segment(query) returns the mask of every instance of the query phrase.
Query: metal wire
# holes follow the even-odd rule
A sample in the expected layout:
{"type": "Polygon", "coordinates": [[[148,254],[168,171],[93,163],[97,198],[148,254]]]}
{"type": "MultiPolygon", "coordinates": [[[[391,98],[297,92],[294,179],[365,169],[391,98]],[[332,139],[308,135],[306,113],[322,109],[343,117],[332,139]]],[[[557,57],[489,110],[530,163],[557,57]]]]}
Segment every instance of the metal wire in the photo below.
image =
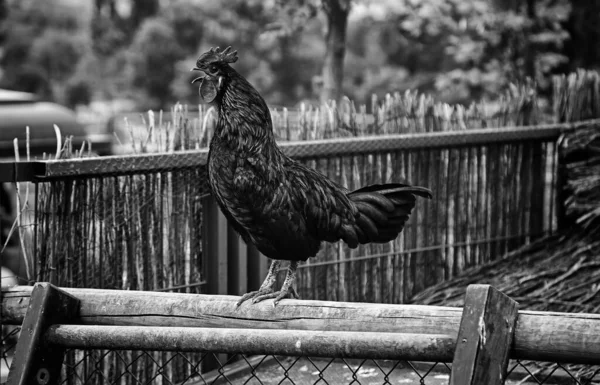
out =
{"type": "MultiPolygon", "coordinates": [[[[67,350],[61,373],[61,384],[77,385],[100,384],[130,385],[153,384],[264,384],[342,384],[447,384],[451,373],[452,365],[447,363],[436,363],[382,360],[346,359],[342,357],[325,358],[277,356],[248,356],[240,354],[227,355],[208,353],[96,350],[67,350]]],[[[512,360],[508,366],[506,384],[560,384],[591,385],[600,383],[600,367],[595,367],[557,363],[512,360]]],[[[2,330],[0,365],[2,369],[0,383],[4,382],[12,361],[20,328],[4,326],[2,330]]]]}
{"type": "MultiPolygon", "coordinates": [[[[299,385],[316,384],[447,384],[451,375],[452,364],[400,361],[274,356],[248,356],[237,354],[226,356],[209,353],[195,354],[175,352],[125,351],[88,351],[73,350],[67,351],[61,377],[61,384],[77,385],[82,384],[113,384],[117,385],[160,384],[295,384],[299,385]]],[[[566,384],[585,385],[598,384],[600,380],[600,368],[594,371],[582,370],[579,366],[556,363],[526,362],[515,361],[510,363],[507,375],[507,384],[566,384]]],[[[2,361],[9,360],[10,351],[3,350],[2,361]]]]}

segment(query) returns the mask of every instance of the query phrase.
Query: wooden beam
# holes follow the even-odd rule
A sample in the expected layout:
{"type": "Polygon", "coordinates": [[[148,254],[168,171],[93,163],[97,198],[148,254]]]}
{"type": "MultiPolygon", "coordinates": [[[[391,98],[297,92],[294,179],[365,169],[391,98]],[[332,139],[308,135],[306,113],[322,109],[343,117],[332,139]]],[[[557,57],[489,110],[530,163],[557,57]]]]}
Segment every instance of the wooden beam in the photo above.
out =
{"type": "Polygon", "coordinates": [[[77,316],[79,301],[75,298],[61,290],[47,283],[38,283],[33,287],[27,312],[22,325],[22,332],[18,341],[8,377],[7,385],[45,384],[54,385],[59,383],[61,367],[64,355],[64,346],[49,346],[45,344],[43,338],[47,328],[54,323],[70,321],[77,316]]]}
{"type": "Polygon", "coordinates": [[[248,248],[246,244],[233,228],[230,224],[228,224],[227,233],[227,246],[228,256],[227,265],[233,267],[229,270],[227,294],[238,295],[242,295],[248,292],[248,248]]]}
{"type": "Polygon", "coordinates": [[[48,331],[45,338],[48,343],[61,345],[68,348],[89,349],[112,349],[204,352],[238,354],[249,354],[324,357],[412,360],[419,361],[449,361],[453,354],[455,342],[452,337],[444,335],[428,335],[422,334],[326,331],[281,330],[257,329],[230,329],[167,327],[104,326],[70,325],[54,325],[48,331]]]}
{"type": "Polygon", "coordinates": [[[518,313],[518,305],[515,301],[488,285],[471,285],[467,287],[465,302],[454,355],[450,380],[450,385],[476,385],[480,384],[497,385],[504,385],[510,349],[512,344],[514,331],[518,313]]]}
{"type": "Polygon", "coordinates": [[[228,294],[228,248],[229,244],[228,239],[228,227],[227,220],[219,208],[213,196],[209,196],[203,200],[203,222],[210,225],[202,226],[203,236],[203,253],[211,257],[203,259],[206,261],[206,270],[205,270],[208,292],[212,294],[228,294]]]}
{"type": "MultiPolygon", "coordinates": [[[[336,302],[330,301],[283,300],[274,308],[271,300],[255,304],[245,303],[238,307],[234,306],[240,297],[234,296],[89,289],[63,288],[63,290],[81,300],[80,318],[78,322],[89,325],[168,326],[194,327],[270,329],[325,330],[368,332],[393,332],[447,335],[457,338],[462,312],[462,308],[414,305],[400,305],[336,302]]],[[[600,364],[600,314],[519,311],[511,357],[521,359],[592,364],[600,364]]],[[[19,286],[4,291],[2,298],[2,321],[6,324],[21,324],[30,299],[31,287],[19,286]]]]}
{"type": "MultiPolygon", "coordinates": [[[[505,128],[486,128],[455,131],[403,134],[380,136],[370,136],[355,138],[340,138],[309,141],[281,142],[280,147],[289,156],[301,159],[377,152],[396,151],[405,149],[442,148],[489,145],[491,143],[506,143],[527,140],[556,140],[562,133],[599,123],[600,119],[568,124],[554,124],[505,128]]],[[[67,178],[86,176],[123,175],[162,171],[192,167],[201,167],[206,165],[209,150],[205,149],[165,153],[108,156],[76,159],[20,162],[21,172],[17,175],[21,181],[38,179],[67,178]]],[[[0,173],[0,182],[4,181],[9,182],[14,180],[14,174],[7,171],[5,176],[0,173]]]]}
{"type": "Polygon", "coordinates": [[[248,291],[258,290],[266,277],[267,276],[270,263],[268,258],[259,252],[257,248],[253,245],[249,245],[247,249],[247,275],[247,279],[248,291]]]}

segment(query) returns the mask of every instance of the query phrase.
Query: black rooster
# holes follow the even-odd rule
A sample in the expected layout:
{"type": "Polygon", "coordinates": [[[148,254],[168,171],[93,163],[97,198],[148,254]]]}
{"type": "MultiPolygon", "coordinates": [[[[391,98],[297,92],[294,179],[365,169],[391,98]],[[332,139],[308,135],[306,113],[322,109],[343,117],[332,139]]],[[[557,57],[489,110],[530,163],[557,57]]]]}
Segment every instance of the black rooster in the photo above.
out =
{"type": "Polygon", "coordinates": [[[284,297],[298,297],[293,287],[299,262],[315,256],[323,241],[332,242],[342,240],[354,249],[360,244],[388,242],[396,238],[401,231],[415,203],[415,195],[431,198],[431,190],[424,188],[398,184],[371,185],[351,192],[312,169],[286,156],[276,144],[269,109],[255,88],[228,64],[237,61],[237,52],[228,47],[224,50],[212,49],[200,56],[194,69],[206,73],[192,82],[200,81],[199,94],[206,103],[215,103],[218,113],[216,129],[210,145],[208,164],[209,184],[218,204],[226,217],[245,242],[254,244],[260,252],[273,260],[266,278],[259,290],[245,294],[237,304],[252,298],[254,303],[273,297],[275,306],[284,297]],[[282,259],[291,261],[285,280],[279,293],[272,289],[282,259]]]}

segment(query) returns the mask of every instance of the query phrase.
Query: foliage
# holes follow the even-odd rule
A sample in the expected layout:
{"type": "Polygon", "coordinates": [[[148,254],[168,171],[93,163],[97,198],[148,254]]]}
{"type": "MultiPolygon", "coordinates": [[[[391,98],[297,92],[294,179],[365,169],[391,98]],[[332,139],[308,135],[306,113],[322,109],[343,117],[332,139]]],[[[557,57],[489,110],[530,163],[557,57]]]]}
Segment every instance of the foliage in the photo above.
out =
{"type": "Polygon", "coordinates": [[[74,107],[80,104],[86,105],[92,102],[92,89],[90,83],[84,79],[72,79],[67,85],[65,93],[65,101],[66,105],[70,107],[74,107]]]}
{"type": "Polygon", "coordinates": [[[182,51],[176,39],[175,31],[163,18],[150,18],[143,22],[136,34],[131,45],[130,64],[134,69],[133,74],[133,86],[143,89],[149,99],[149,104],[159,107],[164,106],[171,98],[170,86],[175,76],[176,63],[182,56],[182,51]]]}
{"type": "MultiPolygon", "coordinates": [[[[527,76],[534,78],[542,88],[548,89],[550,75],[568,59],[562,53],[564,43],[568,37],[563,25],[569,14],[568,2],[562,0],[551,2],[543,0],[536,1],[535,18],[527,16],[525,6],[514,9],[505,9],[488,0],[475,0],[467,2],[456,0],[435,0],[421,1],[405,0],[398,2],[380,2],[361,11],[369,15],[363,19],[355,21],[350,31],[349,50],[357,55],[383,56],[383,68],[394,68],[409,71],[404,77],[411,88],[418,87],[422,90],[436,92],[439,98],[451,102],[464,102],[497,95],[509,82],[523,82],[527,76]]],[[[377,84],[371,84],[374,88],[362,93],[378,91],[377,84]]]]}
{"type": "MultiPolygon", "coordinates": [[[[255,85],[271,105],[293,106],[302,101],[316,102],[323,86],[323,66],[331,49],[325,39],[328,22],[325,5],[339,0],[281,0],[231,0],[225,4],[209,1],[175,0],[167,2],[128,0],[99,0],[79,3],[65,0],[0,0],[0,86],[35,92],[47,98],[66,103],[65,85],[85,78],[93,91],[92,99],[130,98],[138,101],[140,108],[167,106],[176,101],[191,104],[198,103],[197,90],[188,83],[194,75],[188,72],[198,55],[211,46],[234,46],[242,59],[234,66],[255,85]],[[153,33],[161,38],[152,42],[153,33]],[[157,47],[164,47],[164,52],[156,52],[157,47]],[[160,64],[148,65],[156,59],[160,64]]],[[[529,0],[525,2],[502,0],[355,0],[349,13],[344,68],[343,94],[361,103],[368,103],[372,95],[414,89],[432,94],[440,101],[469,103],[480,98],[496,98],[510,82],[523,82],[528,75],[536,81],[543,94],[549,94],[551,74],[569,72],[579,65],[597,66],[600,48],[596,25],[600,20],[600,13],[595,2],[558,0],[529,0]]]]}
{"type": "Polygon", "coordinates": [[[118,27],[118,23],[114,20],[104,15],[100,14],[93,18],[90,26],[92,42],[92,50],[101,57],[109,57],[115,54],[127,44],[127,36],[122,29],[118,27]]]}
{"type": "Polygon", "coordinates": [[[65,81],[74,71],[78,62],[81,57],[86,45],[85,41],[79,37],[65,31],[53,30],[46,33],[42,36],[36,39],[30,49],[30,61],[37,67],[42,69],[45,77],[53,81],[65,81]]]}
{"type": "Polygon", "coordinates": [[[82,55],[85,51],[87,44],[85,35],[74,33],[82,28],[82,23],[75,9],[55,0],[38,3],[32,1],[8,2],[8,11],[2,32],[3,48],[0,64],[4,72],[0,82],[0,86],[27,91],[35,92],[46,98],[55,99],[61,99],[63,92],[63,82],[73,74],[82,55]]]}

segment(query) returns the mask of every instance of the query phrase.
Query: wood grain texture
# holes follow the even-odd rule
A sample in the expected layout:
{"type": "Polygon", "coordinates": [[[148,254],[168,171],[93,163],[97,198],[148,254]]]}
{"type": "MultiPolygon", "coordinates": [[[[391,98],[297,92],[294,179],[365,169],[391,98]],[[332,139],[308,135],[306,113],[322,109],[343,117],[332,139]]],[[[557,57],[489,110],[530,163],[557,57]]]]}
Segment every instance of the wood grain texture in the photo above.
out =
{"type": "Polygon", "coordinates": [[[91,349],[126,349],[160,351],[212,352],[216,353],[327,357],[437,361],[449,362],[452,358],[455,342],[450,336],[426,334],[356,332],[253,329],[230,329],[167,327],[99,326],[77,325],[53,325],[46,334],[46,342],[70,348],[91,349]]]}
{"type": "MultiPolygon", "coordinates": [[[[412,333],[448,335],[455,339],[458,333],[462,312],[461,308],[413,305],[397,305],[319,301],[283,300],[274,308],[271,300],[255,304],[244,304],[238,308],[234,307],[238,296],[205,295],[170,293],[64,288],[63,290],[81,300],[80,323],[90,325],[159,326],[264,329],[324,330],[343,331],[412,333]]],[[[553,362],[600,364],[600,315],[525,311],[519,311],[510,358],[555,361],[553,362]]],[[[32,287],[18,286],[2,293],[2,323],[21,324],[29,302],[32,287]]]]}
{"type": "Polygon", "coordinates": [[[207,266],[206,267],[208,290],[212,293],[225,294],[228,292],[228,254],[231,250],[228,234],[228,225],[227,220],[217,205],[213,196],[205,198],[203,206],[203,217],[210,226],[202,226],[204,247],[206,254],[215,257],[206,259],[207,266]]]}
{"type": "Polygon", "coordinates": [[[23,330],[17,344],[7,381],[7,385],[23,385],[35,383],[53,385],[59,384],[60,372],[64,355],[64,346],[49,346],[43,343],[46,330],[52,323],[67,322],[76,317],[79,303],[77,299],[47,283],[38,283],[32,289],[27,315],[23,322],[23,330]]]}
{"type": "Polygon", "coordinates": [[[512,343],[515,324],[518,313],[518,305],[515,301],[488,285],[470,285],[467,289],[463,314],[459,330],[453,362],[450,380],[450,385],[476,385],[480,384],[497,385],[503,385],[505,380],[509,354],[512,343]]]}

